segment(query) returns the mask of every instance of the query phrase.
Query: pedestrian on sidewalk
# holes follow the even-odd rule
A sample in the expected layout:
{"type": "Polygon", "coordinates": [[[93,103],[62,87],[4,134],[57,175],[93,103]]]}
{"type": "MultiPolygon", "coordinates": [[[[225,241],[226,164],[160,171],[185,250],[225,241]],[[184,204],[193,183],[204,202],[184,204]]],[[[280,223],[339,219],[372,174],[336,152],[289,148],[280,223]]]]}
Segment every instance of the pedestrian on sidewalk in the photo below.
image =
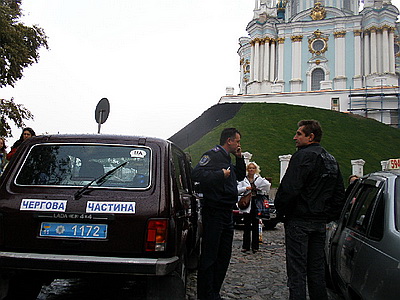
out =
{"type": "Polygon", "coordinates": [[[295,134],[294,138],[298,151],[292,156],[285,174],[278,189],[275,199],[275,206],[279,214],[284,216],[288,286],[291,300],[306,300],[306,281],[308,285],[309,296],[311,300],[328,300],[327,296],[324,267],[325,263],[324,247],[326,232],[326,223],[339,218],[344,202],[344,188],[343,179],[336,159],[323,148],[320,144],[322,136],[322,129],[319,122],[314,120],[303,120],[298,123],[298,129],[295,134]]]}
{"type": "Polygon", "coordinates": [[[260,176],[260,167],[254,162],[250,162],[246,168],[247,174],[244,180],[238,183],[238,188],[239,198],[248,193],[252,194],[250,205],[244,209],[239,208],[243,215],[244,223],[242,252],[246,252],[250,250],[250,245],[254,254],[259,250],[259,219],[256,203],[257,200],[263,202],[264,198],[267,197],[271,186],[270,182],[264,178],[260,176]]]}
{"type": "Polygon", "coordinates": [[[15,142],[11,148],[11,151],[7,154],[6,158],[9,162],[16,152],[18,148],[22,143],[22,142],[31,137],[36,136],[36,135],[35,131],[31,128],[29,127],[25,127],[27,128],[23,128],[20,138],[15,142]]]}
{"type": "Polygon", "coordinates": [[[232,210],[237,201],[238,192],[237,189],[237,182],[244,179],[246,172],[246,168],[240,145],[241,134],[236,128],[227,128],[222,131],[220,138],[220,145],[218,145],[204,154],[192,172],[192,177],[194,181],[200,182],[200,187],[203,193],[202,210],[203,236],[202,234],[201,255],[198,271],[197,284],[197,298],[203,300],[208,300],[221,299],[220,294],[220,290],[228,268],[231,257],[233,236],[234,232],[232,210]],[[231,161],[231,153],[236,157],[236,165],[233,165],[231,161]]]}

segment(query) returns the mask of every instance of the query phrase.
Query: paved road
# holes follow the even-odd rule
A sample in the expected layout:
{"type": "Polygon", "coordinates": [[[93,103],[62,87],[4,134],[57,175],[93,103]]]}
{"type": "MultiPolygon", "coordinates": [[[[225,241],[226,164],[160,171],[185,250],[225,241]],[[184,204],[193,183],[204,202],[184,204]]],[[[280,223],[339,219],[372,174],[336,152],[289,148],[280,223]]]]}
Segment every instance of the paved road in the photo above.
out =
{"type": "MultiPolygon", "coordinates": [[[[288,290],[286,284],[285,249],[284,245],[283,224],[278,224],[275,230],[263,230],[263,241],[260,245],[260,251],[255,254],[251,252],[243,253],[241,251],[243,231],[239,229],[235,230],[232,259],[228,271],[223,287],[221,295],[227,299],[255,299],[263,300],[267,299],[272,300],[288,299],[288,290]]],[[[195,274],[191,274],[188,295],[190,300],[196,299],[194,290],[195,286],[195,274]]]]}
{"type": "MultiPolygon", "coordinates": [[[[242,230],[238,229],[235,232],[233,247],[233,253],[230,266],[221,293],[224,299],[282,300],[288,298],[288,289],[286,285],[285,253],[283,227],[283,224],[278,224],[275,230],[263,231],[263,241],[260,245],[260,251],[255,254],[241,252],[242,236],[242,230]]],[[[100,282],[81,279],[58,279],[48,286],[44,286],[37,300],[81,300],[96,299],[100,300],[113,299],[145,299],[145,292],[143,289],[143,282],[122,282],[106,279],[100,282]]],[[[196,272],[189,274],[188,283],[187,300],[196,300],[196,272]]],[[[332,296],[331,299],[337,299],[332,296]]]]}

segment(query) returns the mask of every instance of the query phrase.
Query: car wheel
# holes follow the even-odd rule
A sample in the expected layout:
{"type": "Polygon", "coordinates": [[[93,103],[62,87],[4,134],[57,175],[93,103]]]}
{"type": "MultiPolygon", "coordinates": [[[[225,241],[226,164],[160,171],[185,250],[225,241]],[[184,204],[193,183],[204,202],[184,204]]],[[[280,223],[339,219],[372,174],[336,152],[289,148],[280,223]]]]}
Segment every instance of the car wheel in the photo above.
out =
{"type": "Polygon", "coordinates": [[[1,296],[4,297],[0,299],[23,299],[30,300],[28,299],[36,300],[41,290],[43,284],[43,280],[39,274],[33,273],[17,273],[9,277],[2,277],[0,285],[2,289],[1,296]]]}
{"type": "Polygon", "coordinates": [[[265,229],[266,229],[270,230],[275,228],[278,222],[276,221],[267,220],[263,220],[263,222],[265,229]]]}
{"type": "Polygon", "coordinates": [[[147,277],[147,295],[146,299],[151,300],[167,299],[186,300],[186,292],[187,274],[186,261],[187,255],[186,250],[181,254],[180,261],[175,271],[170,274],[166,276],[160,277],[147,277]]]}
{"type": "Polygon", "coordinates": [[[192,270],[196,270],[198,267],[200,256],[200,244],[201,246],[200,240],[199,242],[192,251],[192,252],[188,258],[187,264],[187,268],[189,271],[192,270]]]}

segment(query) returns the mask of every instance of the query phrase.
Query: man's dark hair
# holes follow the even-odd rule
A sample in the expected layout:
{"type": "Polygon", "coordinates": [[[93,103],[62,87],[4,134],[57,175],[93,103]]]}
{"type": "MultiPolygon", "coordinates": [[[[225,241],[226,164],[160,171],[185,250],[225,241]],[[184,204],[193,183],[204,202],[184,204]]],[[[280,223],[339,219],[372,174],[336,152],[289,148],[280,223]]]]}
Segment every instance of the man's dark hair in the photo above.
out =
{"type": "Polygon", "coordinates": [[[225,128],[221,133],[220,140],[220,144],[221,146],[225,144],[228,138],[234,139],[236,137],[236,133],[237,134],[241,135],[239,131],[235,128],[225,128]]]}
{"type": "Polygon", "coordinates": [[[321,141],[322,137],[322,130],[321,126],[319,122],[315,120],[302,120],[298,122],[298,127],[304,126],[303,131],[305,134],[305,136],[309,136],[312,132],[314,135],[314,141],[319,143],[321,141]]]}

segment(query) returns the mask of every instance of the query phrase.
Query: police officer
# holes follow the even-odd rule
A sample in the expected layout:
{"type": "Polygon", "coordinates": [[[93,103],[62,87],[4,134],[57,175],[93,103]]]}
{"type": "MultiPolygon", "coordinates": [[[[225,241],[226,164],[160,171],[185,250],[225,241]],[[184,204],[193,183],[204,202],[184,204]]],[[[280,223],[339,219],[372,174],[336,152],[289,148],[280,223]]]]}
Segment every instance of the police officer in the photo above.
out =
{"type": "Polygon", "coordinates": [[[209,300],[221,298],[219,293],[227,271],[231,257],[233,236],[234,230],[233,225],[232,210],[237,201],[237,180],[242,181],[246,174],[244,158],[242,156],[240,145],[240,132],[234,128],[227,128],[222,131],[219,145],[204,154],[197,165],[192,172],[193,180],[200,182],[200,187],[203,193],[202,212],[203,231],[200,262],[198,271],[197,284],[197,291],[198,299],[205,299],[209,300]],[[236,157],[236,166],[231,163],[231,153],[236,157]]]}
{"type": "Polygon", "coordinates": [[[344,202],[344,188],[342,176],[337,162],[334,157],[325,150],[319,143],[322,137],[322,130],[318,121],[312,120],[303,120],[298,123],[298,129],[294,137],[298,151],[291,158],[287,170],[278,189],[275,199],[275,207],[280,215],[284,215],[287,269],[289,291],[291,300],[306,300],[306,281],[308,284],[310,300],[328,300],[326,288],[324,266],[324,250],[326,230],[326,223],[339,218],[344,202]]]}

